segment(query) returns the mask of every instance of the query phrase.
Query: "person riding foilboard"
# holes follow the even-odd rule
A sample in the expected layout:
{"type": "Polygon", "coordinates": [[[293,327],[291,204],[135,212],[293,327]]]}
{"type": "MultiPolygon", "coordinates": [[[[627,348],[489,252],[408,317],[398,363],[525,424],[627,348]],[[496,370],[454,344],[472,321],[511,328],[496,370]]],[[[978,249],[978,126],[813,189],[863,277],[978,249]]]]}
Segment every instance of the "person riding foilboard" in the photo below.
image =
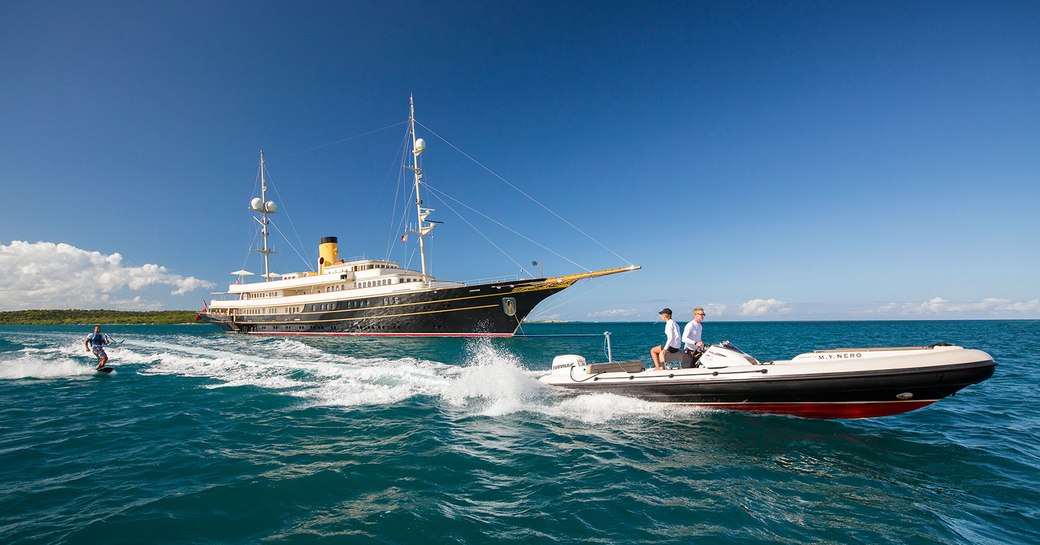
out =
{"type": "Polygon", "coordinates": [[[103,347],[111,341],[101,332],[100,326],[95,326],[93,333],[89,334],[84,341],[84,346],[88,352],[92,352],[94,356],[98,358],[99,364],[94,368],[97,370],[102,370],[108,360],[108,356],[103,347]]]}

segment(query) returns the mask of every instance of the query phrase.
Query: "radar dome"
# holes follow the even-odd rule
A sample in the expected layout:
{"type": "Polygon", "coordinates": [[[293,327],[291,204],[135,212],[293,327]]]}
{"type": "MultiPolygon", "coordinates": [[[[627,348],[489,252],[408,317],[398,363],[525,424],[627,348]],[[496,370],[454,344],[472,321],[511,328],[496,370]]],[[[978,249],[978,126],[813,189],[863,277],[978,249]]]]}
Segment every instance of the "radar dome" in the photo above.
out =
{"type": "Polygon", "coordinates": [[[269,213],[276,213],[277,209],[276,204],[272,201],[268,201],[265,206],[266,212],[269,213]]]}
{"type": "Polygon", "coordinates": [[[415,141],[414,148],[414,153],[417,155],[421,153],[425,150],[425,143],[424,139],[420,138],[415,141]]]}
{"type": "Polygon", "coordinates": [[[262,207],[263,201],[259,198],[253,198],[250,203],[251,209],[255,211],[262,211],[262,207]]]}

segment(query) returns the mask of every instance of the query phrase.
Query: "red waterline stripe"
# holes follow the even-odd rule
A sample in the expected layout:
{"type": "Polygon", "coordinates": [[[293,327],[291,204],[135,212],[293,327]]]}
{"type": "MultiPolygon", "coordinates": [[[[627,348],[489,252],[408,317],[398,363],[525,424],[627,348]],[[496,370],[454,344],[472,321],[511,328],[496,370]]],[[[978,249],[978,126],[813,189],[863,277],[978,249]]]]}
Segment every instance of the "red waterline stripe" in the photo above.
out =
{"type": "Polygon", "coordinates": [[[917,401],[852,402],[818,402],[802,403],[798,402],[784,403],[722,403],[690,404],[705,407],[767,413],[783,414],[809,418],[865,418],[898,414],[908,412],[928,405],[939,400],[921,400],[917,401]]]}
{"type": "Polygon", "coordinates": [[[280,332],[259,332],[251,331],[247,334],[258,335],[306,336],[343,336],[366,337],[512,337],[513,333],[341,333],[280,332]]]}

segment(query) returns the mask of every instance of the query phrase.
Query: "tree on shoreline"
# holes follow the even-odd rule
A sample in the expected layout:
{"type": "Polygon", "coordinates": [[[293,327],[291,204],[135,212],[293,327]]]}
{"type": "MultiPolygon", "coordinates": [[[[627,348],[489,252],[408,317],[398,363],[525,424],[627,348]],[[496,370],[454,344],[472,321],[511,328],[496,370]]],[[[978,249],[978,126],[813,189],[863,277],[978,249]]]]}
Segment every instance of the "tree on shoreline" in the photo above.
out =
{"type": "Polygon", "coordinates": [[[142,324],[171,324],[194,323],[196,319],[196,312],[185,310],[155,311],[130,311],[67,309],[63,310],[34,310],[0,311],[0,324],[7,325],[85,325],[98,324],[119,325],[142,324]]]}

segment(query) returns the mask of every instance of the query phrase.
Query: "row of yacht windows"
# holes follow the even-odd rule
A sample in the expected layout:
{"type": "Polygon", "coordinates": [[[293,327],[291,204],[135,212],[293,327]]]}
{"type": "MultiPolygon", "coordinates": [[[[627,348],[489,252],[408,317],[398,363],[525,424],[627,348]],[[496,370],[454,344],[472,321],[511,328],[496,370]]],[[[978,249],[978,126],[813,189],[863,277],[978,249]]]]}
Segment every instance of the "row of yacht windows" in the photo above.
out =
{"type": "MultiPolygon", "coordinates": [[[[355,288],[364,288],[389,285],[395,283],[393,278],[386,278],[367,281],[356,282],[355,288]]],[[[255,299],[277,297],[282,296],[282,292],[278,291],[271,291],[269,292],[256,292],[243,294],[243,299],[255,299]]],[[[325,293],[342,291],[348,288],[346,284],[337,284],[325,287],[325,293]]],[[[404,283],[419,282],[420,278],[398,277],[396,283],[404,283]]],[[[299,295],[304,295],[307,291],[302,290],[294,292],[287,292],[284,296],[299,295]]]]}
{"type": "MultiPolygon", "coordinates": [[[[275,314],[298,313],[302,312],[304,308],[303,306],[295,306],[291,307],[270,307],[251,309],[236,309],[232,314],[241,315],[261,315],[266,314],[270,315],[275,314]]],[[[224,309],[213,309],[212,312],[222,314],[229,314],[228,310],[224,309]]]]}
{"type": "MultiPolygon", "coordinates": [[[[375,280],[358,282],[357,285],[358,288],[363,288],[388,285],[395,283],[390,277],[386,279],[379,279],[375,280]]],[[[396,283],[407,283],[420,281],[420,278],[398,277],[396,283]]]]}
{"type": "Polygon", "coordinates": [[[376,269],[398,269],[399,266],[391,264],[368,264],[364,265],[360,265],[354,266],[348,268],[349,271],[360,271],[376,269]]]}
{"type": "Polygon", "coordinates": [[[280,291],[270,291],[268,292],[257,292],[247,293],[243,294],[243,299],[250,299],[269,298],[282,296],[280,291]]]}
{"type": "Polygon", "coordinates": [[[401,297],[387,297],[378,299],[362,299],[343,301],[336,303],[331,303],[315,305],[314,310],[336,310],[343,309],[345,310],[371,307],[396,305],[401,303],[401,297]]]}
{"type": "MultiPolygon", "coordinates": [[[[401,297],[387,297],[378,299],[362,299],[330,303],[314,304],[308,311],[329,311],[341,309],[345,310],[372,307],[397,305],[401,303],[401,297]]],[[[240,316],[249,315],[297,314],[304,312],[306,307],[302,306],[292,306],[290,307],[273,307],[242,309],[237,309],[232,313],[240,316]]],[[[227,309],[211,309],[211,313],[228,314],[227,309]]]]}

